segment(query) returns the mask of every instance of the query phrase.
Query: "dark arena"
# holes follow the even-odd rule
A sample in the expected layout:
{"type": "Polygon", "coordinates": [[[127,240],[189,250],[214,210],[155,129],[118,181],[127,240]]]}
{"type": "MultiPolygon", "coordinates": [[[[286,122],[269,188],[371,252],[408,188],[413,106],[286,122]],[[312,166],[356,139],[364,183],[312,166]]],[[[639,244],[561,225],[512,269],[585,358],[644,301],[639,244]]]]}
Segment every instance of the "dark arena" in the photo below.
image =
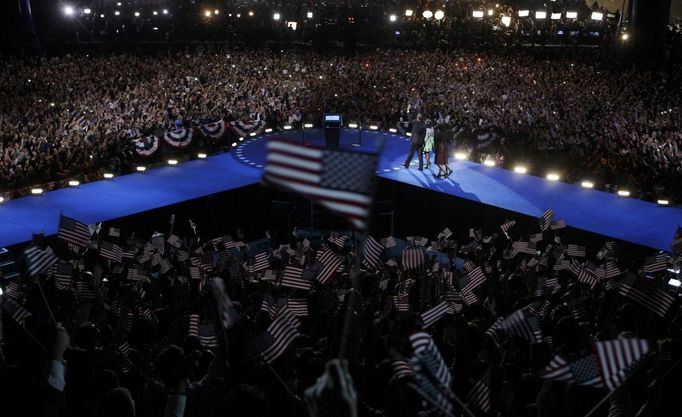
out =
{"type": "Polygon", "coordinates": [[[682,0],[288,0],[8,0],[0,17],[0,417],[681,417],[682,411],[682,0]]]}

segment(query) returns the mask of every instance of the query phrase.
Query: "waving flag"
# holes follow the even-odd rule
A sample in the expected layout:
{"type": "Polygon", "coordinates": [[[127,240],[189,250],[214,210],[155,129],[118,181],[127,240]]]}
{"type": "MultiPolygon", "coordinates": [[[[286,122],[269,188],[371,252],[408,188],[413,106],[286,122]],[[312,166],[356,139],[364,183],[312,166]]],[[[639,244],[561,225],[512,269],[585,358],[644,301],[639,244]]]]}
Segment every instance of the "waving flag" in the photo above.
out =
{"type": "Polygon", "coordinates": [[[44,249],[41,249],[35,246],[33,246],[26,249],[24,252],[26,259],[27,271],[29,276],[34,276],[44,272],[53,265],[58,262],[58,258],[54,255],[53,251],[49,246],[44,249]]]}
{"type": "Polygon", "coordinates": [[[0,306],[5,313],[14,321],[20,326],[24,327],[25,319],[32,316],[31,313],[19,304],[10,298],[5,296],[0,296],[0,306]]]}
{"type": "Polygon", "coordinates": [[[381,255],[384,249],[384,247],[371,236],[367,236],[363,243],[362,249],[363,259],[362,264],[369,269],[374,271],[378,269],[382,266],[381,255]]]}
{"type": "Polygon", "coordinates": [[[249,273],[252,273],[267,269],[270,267],[269,254],[266,252],[262,252],[257,254],[252,258],[251,262],[247,264],[247,269],[249,273]]]}
{"type": "Polygon", "coordinates": [[[110,242],[106,241],[102,241],[100,244],[100,251],[99,253],[101,257],[112,261],[120,263],[122,260],[123,251],[120,247],[110,242]]]}
{"type": "Polygon", "coordinates": [[[450,303],[446,301],[442,301],[442,302],[430,309],[426,311],[421,314],[421,318],[423,325],[422,327],[425,328],[429,327],[434,324],[439,320],[446,314],[450,314],[454,313],[454,309],[450,305],[450,303]]]}
{"type": "Polygon", "coordinates": [[[490,396],[491,374],[492,368],[489,366],[479,380],[477,380],[469,392],[466,396],[466,400],[484,413],[488,413],[491,409],[490,396]]]}
{"type": "Polygon", "coordinates": [[[501,231],[504,233],[507,238],[509,238],[508,233],[508,232],[516,223],[515,219],[504,223],[500,226],[501,231]]]}
{"type": "Polygon", "coordinates": [[[188,147],[191,143],[192,139],[192,128],[177,127],[172,130],[168,132],[164,135],[164,139],[167,144],[174,148],[181,149],[188,147]]]}
{"type": "Polygon", "coordinates": [[[224,134],[226,129],[225,123],[223,120],[219,120],[219,121],[198,126],[200,130],[205,137],[213,139],[217,139],[221,138],[224,134]]]}
{"type": "Polygon", "coordinates": [[[661,317],[665,316],[676,299],[673,295],[662,289],[654,287],[634,276],[624,280],[620,286],[619,294],[631,299],[661,317]]]}
{"type": "Polygon", "coordinates": [[[418,385],[422,392],[441,407],[448,412],[452,412],[452,405],[446,393],[449,389],[452,378],[451,374],[440,353],[437,347],[428,333],[422,332],[418,332],[409,337],[410,342],[413,348],[414,352],[411,362],[414,368],[417,378],[418,385]]]}
{"type": "Polygon", "coordinates": [[[503,321],[500,323],[499,327],[504,330],[527,340],[532,343],[541,343],[543,339],[539,320],[522,309],[514,312],[503,321]]]}
{"type": "Polygon", "coordinates": [[[667,255],[661,253],[654,256],[649,257],[645,258],[645,262],[643,270],[646,273],[654,273],[662,271],[667,268],[668,259],[667,255]]]}
{"type": "Polygon", "coordinates": [[[423,248],[418,246],[407,246],[402,252],[401,256],[401,260],[403,268],[407,270],[415,270],[420,271],[424,269],[425,256],[423,248]]]}
{"type": "Polygon", "coordinates": [[[90,241],[90,231],[88,226],[74,219],[61,215],[60,220],[58,238],[67,242],[83,247],[87,247],[90,241]]]}
{"type": "Polygon", "coordinates": [[[549,207],[538,220],[540,227],[540,228],[543,232],[549,230],[553,216],[553,210],[549,207]]]}
{"type": "Polygon", "coordinates": [[[475,289],[486,281],[486,277],[482,270],[480,266],[470,271],[467,276],[469,280],[467,284],[462,289],[462,295],[470,293],[475,289]]]}
{"type": "Polygon", "coordinates": [[[272,139],[267,142],[267,161],[263,178],[265,183],[302,194],[332,211],[346,218],[359,230],[365,230],[369,218],[375,181],[375,172],[378,158],[376,154],[320,149],[297,144],[280,139],[272,139]]]}
{"type": "Polygon", "coordinates": [[[573,244],[568,244],[566,249],[565,251],[566,255],[574,257],[585,257],[586,255],[586,248],[583,246],[581,246],[573,244]]]}
{"type": "Polygon", "coordinates": [[[394,349],[390,348],[388,352],[391,361],[391,365],[393,369],[393,374],[392,379],[412,378],[413,379],[417,377],[412,366],[403,356],[394,349]]]}
{"type": "Polygon", "coordinates": [[[263,333],[258,337],[253,342],[257,351],[266,363],[271,364],[284,353],[299,334],[298,328],[300,324],[297,318],[285,307],[279,310],[273,321],[263,333]]]}
{"type": "Polygon", "coordinates": [[[281,281],[281,285],[283,286],[297,289],[308,290],[312,287],[312,280],[306,279],[303,275],[304,270],[300,268],[290,265],[285,268],[281,281]]]}

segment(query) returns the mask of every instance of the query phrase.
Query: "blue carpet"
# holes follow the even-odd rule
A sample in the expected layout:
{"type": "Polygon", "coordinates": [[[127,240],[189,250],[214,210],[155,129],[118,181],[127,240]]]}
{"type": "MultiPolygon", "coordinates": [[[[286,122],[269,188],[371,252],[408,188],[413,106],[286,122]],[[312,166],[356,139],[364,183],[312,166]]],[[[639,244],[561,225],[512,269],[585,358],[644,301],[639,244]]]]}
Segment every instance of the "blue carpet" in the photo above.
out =
{"type": "MultiPolygon", "coordinates": [[[[373,132],[362,132],[361,137],[356,130],[344,130],[341,139],[341,147],[349,149],[382,150],[382,155],[377,174],[384,178],[397,181],[531,216],[538,217],[548,207],[554,208],[556,219],[563,219],[572,227],[658,249],[669,250],[669,243],[678,225],[682,223],[682,210],[668,207],[664,208],[636,199],[623,199],[612,194],[561,183],[551,183],[542,178],[526,175],[519,175],[507,170],[487,167],[471,162],[451,160],[452,176],[446,180],[435,180],[430,173],[401,167],[409,147],[407,138],[397,135],[373,132]]],[[[143,174],[133,174],[83,185],[77,188],[57,190],[37,197],[23,197],[0,205],[0,246],[7,246],[27,241],[34,232],[56,233],[60,212],[87,223],[105,221],[257,183],[265,158],[265,140],[257,138],[246,141],[235,150],[235,158],[230,154],[223,154],[178,165],[150,170],[143,174]]],[[[305,132],[305,137],[299,132],[291,132],[284,135],[308,143],[323,144],[323,132],[319,130],[305,132]]]]}

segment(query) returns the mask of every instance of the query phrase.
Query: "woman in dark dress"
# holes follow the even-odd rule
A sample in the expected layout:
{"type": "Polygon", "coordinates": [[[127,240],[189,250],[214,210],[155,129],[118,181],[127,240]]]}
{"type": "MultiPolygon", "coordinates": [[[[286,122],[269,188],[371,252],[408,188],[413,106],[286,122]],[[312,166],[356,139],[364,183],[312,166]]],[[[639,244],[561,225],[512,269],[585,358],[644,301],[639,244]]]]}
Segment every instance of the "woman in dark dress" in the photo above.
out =
{"type": "Polygon", "coordinates": [[[449,150],[452,139],[453,132],[451,127],[447,122],[436,127],[435,132],[435,147],[436,151],[435,162],[439,169],[439,173],[433,177],[441,179],[449,177],[452,172],[448,165],[449,150]]]}

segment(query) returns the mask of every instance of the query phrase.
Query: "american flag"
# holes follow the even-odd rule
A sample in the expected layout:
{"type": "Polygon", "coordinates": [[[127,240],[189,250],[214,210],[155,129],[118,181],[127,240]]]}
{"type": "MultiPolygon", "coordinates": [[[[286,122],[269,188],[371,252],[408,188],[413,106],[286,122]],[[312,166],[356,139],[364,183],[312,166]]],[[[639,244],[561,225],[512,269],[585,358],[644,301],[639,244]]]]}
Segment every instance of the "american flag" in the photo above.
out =
{"type": "Polygon", "coordinates": [[[73,271],[73,264],[66,262],[59,262],[56,270],[54,274],[55,285],[58,290],[71,290],[71,282],[73,271]]]}
{"type": "Polygon", "coordinates": [[[140,281],[146,279],[146,274],[144,270],[142,270],[134,268],[129,268],[127,272],[127,279],[133,281],[140,281]]]}
{"type": "Polygon", "coordinates": [[[486,330],[485,334],[489,336],[497,346],[501,346],[501,338],[505,336],[505,333],[501,327],[501,325],[504,321],[504,317],[500,317],[495,320],[495,322],[486,330]]]}
{"type": "Polygon", "coordinates": [[[169,259],[165,258],[163,258],[159,264],[159,271],[161,274],[165,274],[172,270],[174,267],[172,263],[169,259]]]}
{"type": "Polygon", "coordinates": [[[217,310],[223,327],[226,331],[237,322],[238,314],[229,296],[225,290],[223,280],[221,279],[215,279],[212,284],[213,295],[216,302],[217,310]]]}
{"type": "Polygon", "coordinates": [[[421,314],[421,319],[423,324],[422,327],[427,328],[434,324],[439,320],[446,314],[452,314],[454,311],[449,302],[443,300],[442,302],[430,309],[426,311],[421,314]]]}
{"type": "Polygon", "coordinates": [[[467,276],[469,281],[462,289],[462,295],[470,293],[475,289],[486,281],[486,277],[482,270],[480,266],[470,271],[467,276]]]}
{"type": "Polygon", "coordinates": [[[362,246],[363,260],[362,262],[364,266],[373,271],[378,269],[382,266],[381,255],[384,249],[384,247],[371,236],[367,236],[362,246]]]}
{"type": "Polygon", "coordinates": [[[122,260],[123,251],[120,247],[110,242],[106,241],[101,241],[99,249],[100,249],[99,253],[102,258],[110,260],[116,262],[120,263],[122,260]]]}
{"type": "Polygon", "coordinates": [[[452,411],[452,405],[448,397],[445,392],[449,390],[452,379],[450,372],[441,355],[437,347],[429,334],[424,332],[419,332],[410,336],[410,342],[413,348],[414,352],[411,362],[414,368],[420,390],[448,413],[452,411]]]}
{"type": "Polygon", "coordinates": [[[644,266],[643,271],[646,273],[655,273],[667,269],[668,259],[667,255],[661,253],[659,254],[645,258],[644,266]]]}
{"type": "Polygon", "coordinates": [[[312,280],[306,279],[303,275],[303,268],[299,268],[288,264],[284,270],[281,281],[281,285],[287,287],[304,290],[310,290],[312,286],[312,280]]]}
{"type": "Polygon", "coordinates": [[[624,279],[620,286],[619,294],[631,299],[659,316],[664,317],[676,299],[673,295],[662,289],[653,287],[635,276],[624,279]]]}
{"type": "Polygon", "coordinates": [[[121,233],[121,232],[120,228],[110,227],[108,231],[108,236],[113,237],[120,237],[121,233]]]}
{"type": "Polygon", "coordinates": [[[541,232],[536,234],[532,234],[529,236],[529,240],[531,243],[535,243],[540,242],[544,240],[544,232],[541,232]]]}
{"type": "Polygon", "coordinates": [[[488,413],[491,409],[490,390],[492,368],[488,367],[479,380],[476,381],[471,389],[466,396],[466,400],[484,413],[488,413]]]}
{"type": "Polygon", "coordinates": [[[447,226],[443,231],[438,234],[437,238],[440,239],[449,239],[451,235],[452,236],[453,233],[447,226]]]}
{"type": "Polygon", "coordinates": [[[264,332],[254,340],[254,344],[261,357],[266,363],[271,364],[284,353],[299,334],[298,328],[300,324],[297,318],[285,307],[280,309],[272,322],[264,332]]]}
{"type": "Polygon", "coordinates": [[[206,324],[200,324],[198,327],[198,338],[201,345],[209,348],[218,346],[218,340],[215,331],[215,327],[214,323],[208,323],[206,324]]]}
{"type": "Polygon", "coordinates": [[[339,248],[343,248],[350,236],[346,235],[333,235],[328,238],[329,242],[333,244],[339,248]]]}
{"type": "Polygon", "coordinates": [[[627,371],[645,355],[649,352],[649,345],[647,341],[643,339],[620,339],[618,340],[601,341],[595,343],[595,350],[601,370],[604,384],[609,390],[613,391],[627,379],[627,371]]]}
{"type": "Polygon", "coordinates": [[[388,249],[396,246],[397,244],[394,237],[390,236],[392,237],[388,237],[381,240],[381,242],[384,246],[384,247],[388,249]]]}
{"type": "Polygon", "coordinates": [[[279,308],[278,304],[274,298],[270,293],[266,293],[263,297],[260,308],[260,311],[264,312],[272,319],[274,318],[279,308]]]}
{"type": "Polygon", "coordinates": [[[475,262],[471,260],[466,260],[463,265],[463,269],[468,272],[472,270],[472,269],[476,267],[476,263],[475,262]]]}
{"type": "Polygon", "coordinates": [[[253,273],[267,269],[270,267],[269,254],[266,252],[262,252],[255,255],[250,261],[247,265],[247,269],[249,273],[253,273]]]}
{"type": "Polygon", "coordinates": [[[317,202],[334,212],[347,218],[358,230],[365,230],[371,210],[372,197],[375,181],[375,174],[378,157],[374,154],[320,149],[297,144],[281,139],[270,139],[267,144],[267,161],[263,178],[264,182],[292,191],[300,193],[317,202]]]}
{"type": "Polygon", "coordinates": [[[552,230],[556,230],[561,229],[566,227],[566,225],[565,220],[561,219],[563,220],[551,221],[550,225],[550,229],[552,230]]]}
{"type": "Polygon", "coordinates": [[[9,297],[2,295],[4,296],[0,296],[0,306],[5,313],[14,321],[20,326],[24,327],[25,319],[31,316],[30,312],[9,297]]]}
{"type": "Polygon", "coordinates": [[[532,343],[541,343],[543,339],[539,321],[536,317],[532,316],[522,309],[516,311],[509,316],[500,324],[500,328],[510,333],[525,339],[532,343]]]}
{"type": "Polygon", "coordinates": [[[585,266],[582,266],[579,273],[577,277],[579,282],[587,283],[592,289],[596,286],[599,281],[596,274],[585,266]]]}
{"type": "Polygon", "coordinates": [[[603,387],[602,378],[595,354],[591,354],[570,363],[560,355],[555,355],[540,376],[542,378],[598,388],[603,387]]]}
{"type": "Polygon", "coordinates": [[[389,347],[388,354],[391,361],[391,365],[393,369],[393,374],[392,378],[398,379],[407,378],[417,378],[412,365],[408,362],[409,361],[394,349],[390,348],[389,347]]]}
{"type": "Polygon", "coordinates": [[[92,300],[96,299],[96,293],[93,287],[93,283],[86,281],[76,281],[76,289],[78,297],[85,300],[92,300]]]}
{"type": "Polygon", "coordinates": [[[409,312],[410,308],[409,300],[409,296],[406,294],[401,294],[397,295],[393,295],[392,297],[393,305],[397,312],[409,312]]]}
{"type": "Polygon", "coordinates": [[[421,271],[424,266],[425,256],[423,248],[416,246],[408,246],[403,249],[401,256],[401,261],[404,269],[421,271]]]}
{"type": "Polygon", "coordinates": [[[574,257],[585,257],[586,255],[586,248],[583,246],[581,246],[573,244],[568,244],[566,249],[565,251],[566,255],[574,257]]]}
{"type": "Polygon", "coordinates": [[[331,253],[332,256],[324,257],[324,261],[321,260],[322,267],[319,271],[317,278],[318,282],[323,285],[327,283],[334,277],[335,273],[342,270],[343,264],[343,260],[339,257],[328,250],[327,254],[331,253]]]}
{"type": "Polygon", "coordinates": [[[468,292],[462,292],[462,298],[466,305],[470,306],[478,303],[480,301],[479,300],[476,294],[472,291],[468,292]]]}
{"type": "Polygon", "coordinates": [[[504,236],[510,237],[508,236],[508,232],[516,223],[515,219],[510,221],[507,221],[500,226],[501,231],[506,235],[504,236]]]}
{"type": "Polygon", "coordinates": [[[540,228],[543,232],[549,230],[553,216],[553,210],[549,207],[542,215],[538,220],[540,227],[540,228]]]}
{"type": "Polygon", "coordinates": [[[72,243],[81,247],[87,247],[90,241],[90,232],[88,226],[74,219],[61,215],[58,234],[59,239],[72,243]]]}
{"type": "Polygon", "coordinates": [[[524,253],[532,255],[536,255],[537,251],[535,243],[531,242],[518,241],[512,243],[512,257],[514,257],[520,253],[524,253]]]}
{"type": "Polygon", "coordinates": [[[41,249],[35,246],[31,246],[24,251],[25,259],[26,257],[27,272],[29,276],[34,276],[43,272],[56,263],[58,259],[54,254],[52,249],[48,247],[41,249]]]}
{"type": "Polygon", "coordinates": [[[299,317],[308,317],[308,301],[304,298],[286,298],[284,304],[294,316],[299,317]]]}
{"type": "Polygon", "coordinates": [[[193,266],[191,267],[189,267],[190,277],[190,278],[195,280],[199,280],[202,278],[201,274],[201,270],[199,267],[193,266]]]}
{"type": "Polygon", "coordinates": [[[168,244],[169,244],[176,248],[181,248],[183,244],[181,239],[176,235],[172,234],[170,234],[167,240],[168,244]]]}
{"type": "Polygon", "coordinates": [[[154,232],[151,238],[151,243],[154,249],[156,249],[159,253],[164,254],[165,252],[165,235],[159,232],[154,232]]]}
{"type": "Polygon", "coordinates": [[[600,267],[597,272],[599,277],[604,280],[614,278],[622,274],[622,272],[616,263],[612,261],[608,261],[600,267]]]}

